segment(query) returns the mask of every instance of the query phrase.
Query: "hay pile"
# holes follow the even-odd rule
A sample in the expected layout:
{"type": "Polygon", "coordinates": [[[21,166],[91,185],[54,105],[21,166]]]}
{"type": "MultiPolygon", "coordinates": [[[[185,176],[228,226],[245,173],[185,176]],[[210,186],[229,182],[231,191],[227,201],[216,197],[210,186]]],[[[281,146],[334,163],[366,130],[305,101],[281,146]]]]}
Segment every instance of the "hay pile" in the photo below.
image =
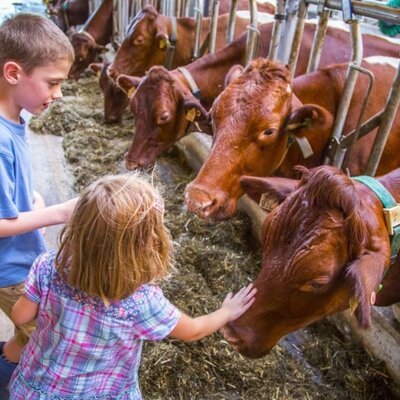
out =
{"type": "MultiPolygon", "coordinates": [[[[392,382],[382,364],[369,356],[357,343],[342,338],[332,325],[324,320],[296,334],[289,335],[265,358],[257,360],[246,359],[232,350],[218,333],[199,342],[189,344],[167,339],[159,343],[145,343],[140,372],[141,388],[145,399],[361,399],[395,399],[392,382]]],[[[182,310],[194,316],[212,311],[220,304],[228,290],[236,290],[255,278],[260,268],[261,255],[252,242],[248,244],[249,232],[249,222],[246,216],[240,215],[228,221],[213,226],[186,212],[183,201],[183,189],[194,176],[178,162],[177,151],[173,151],[159,160],[156,175],[165,188],[166,208],[166,222],[173,236],[176,246],[177,271],[173,278],[163,284],[163,289],[168,298],[182,310]]],[[[102,100],[95,78],[87,77],[77,83],[68,83],[69,96],[65,100],[54,106],[41,116],[32,120],[31,129],[63,135],[65,154],[72,167],[75,178],[74,186],[78,190],[98,176],[123,170],[122,157],[130,142],[133,122],[128,115],[120,125],[110,127],[102,124],[102,100]]]]}

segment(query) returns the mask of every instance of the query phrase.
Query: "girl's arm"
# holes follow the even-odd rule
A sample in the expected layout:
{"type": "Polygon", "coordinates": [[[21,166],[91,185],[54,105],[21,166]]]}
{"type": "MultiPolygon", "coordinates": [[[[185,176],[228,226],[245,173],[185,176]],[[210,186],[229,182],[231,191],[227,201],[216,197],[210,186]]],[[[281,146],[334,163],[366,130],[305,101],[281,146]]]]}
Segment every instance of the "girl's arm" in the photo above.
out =
{"type": "Polygon", "coordinates": [[[27,212],[20,213],[17,218],[4,219],[6,218],[0,219],[0,238],[3,237],[15,236],[21,234],[44,227],[63,223],[67,222],[70,218],[77,202],[78,198],[75,198],[63,203],[27,212]]]}
{"type": "Polygon", "coordinates": [[[11,314],[11,318],[15,325],[22,325],[32,321],[36,318],[39,308],[39,304],[35,303],[27,298],[25,295],[22,295],[13,306],[11,314]]]}
{"type": "Polygon", "coordinates": [[[181,312],[181,316],[176,326],[171,332],[169,336],[178,339],[186,341],[193,341],[198,340],[210,335],[215,332],[227,323],[236,319],[246,311],[253,303],[255,299],[256,290],[251,283],[246,287],[242,288],[239,292],[234,295],[229,293],[222,304],[221,308],[210,314],[201,316],[196,318],[192,318],[181,312]]]}

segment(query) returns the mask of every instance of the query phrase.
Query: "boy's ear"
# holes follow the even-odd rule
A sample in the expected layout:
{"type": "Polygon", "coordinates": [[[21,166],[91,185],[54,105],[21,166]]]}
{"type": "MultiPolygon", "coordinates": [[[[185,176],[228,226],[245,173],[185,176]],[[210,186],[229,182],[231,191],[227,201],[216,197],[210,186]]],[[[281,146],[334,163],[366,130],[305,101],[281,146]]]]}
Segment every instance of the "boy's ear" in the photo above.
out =
{"type": "Polygon", "coordinates": [[[4,64],[3,69],[3,76],[6,80],[8,83],[13,85],[17,84],[19,79],[20,75],[23,71],[22,67],[17,63],[13,61],[9,61],[4,64]]]}

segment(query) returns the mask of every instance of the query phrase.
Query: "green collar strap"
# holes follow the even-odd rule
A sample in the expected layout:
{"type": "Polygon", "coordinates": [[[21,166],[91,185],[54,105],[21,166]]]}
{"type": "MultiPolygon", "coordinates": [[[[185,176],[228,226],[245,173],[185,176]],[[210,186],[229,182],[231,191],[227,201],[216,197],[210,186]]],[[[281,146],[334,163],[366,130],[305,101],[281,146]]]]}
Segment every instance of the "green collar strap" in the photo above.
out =
{"type": "Polygon", "coordinates": [[[375,178],[368,176],[358,176],[351,179],[361,182],[374,192],[380,200],[384,208],[383,210],[386,224],[390,235],[391,253],[391,260],[395,259],[400,249],[400,207],[396,201],[386,188],[375,178]]]}

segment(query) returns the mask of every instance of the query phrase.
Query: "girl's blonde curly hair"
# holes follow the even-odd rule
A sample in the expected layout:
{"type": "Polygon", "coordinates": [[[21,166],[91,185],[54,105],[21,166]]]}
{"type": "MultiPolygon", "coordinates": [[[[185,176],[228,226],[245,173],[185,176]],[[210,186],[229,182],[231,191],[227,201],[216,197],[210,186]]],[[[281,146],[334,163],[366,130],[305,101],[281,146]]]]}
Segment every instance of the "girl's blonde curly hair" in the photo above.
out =
{"type": "Polygon", "coordinates": [[[60,237],[61,244],[56,259],[56,267],[69,284],[93,296],[98,296],[107,300],[118,300],[128,297],[142,284],[155,281],[166,276],[172,264],[172,242],[169,232],[163,222],[163,202],[159,193],[144,175],[134,173],[123,175],[103,177],[91,184],[83,191],[70,221],[64,228],[60,237]]]}

